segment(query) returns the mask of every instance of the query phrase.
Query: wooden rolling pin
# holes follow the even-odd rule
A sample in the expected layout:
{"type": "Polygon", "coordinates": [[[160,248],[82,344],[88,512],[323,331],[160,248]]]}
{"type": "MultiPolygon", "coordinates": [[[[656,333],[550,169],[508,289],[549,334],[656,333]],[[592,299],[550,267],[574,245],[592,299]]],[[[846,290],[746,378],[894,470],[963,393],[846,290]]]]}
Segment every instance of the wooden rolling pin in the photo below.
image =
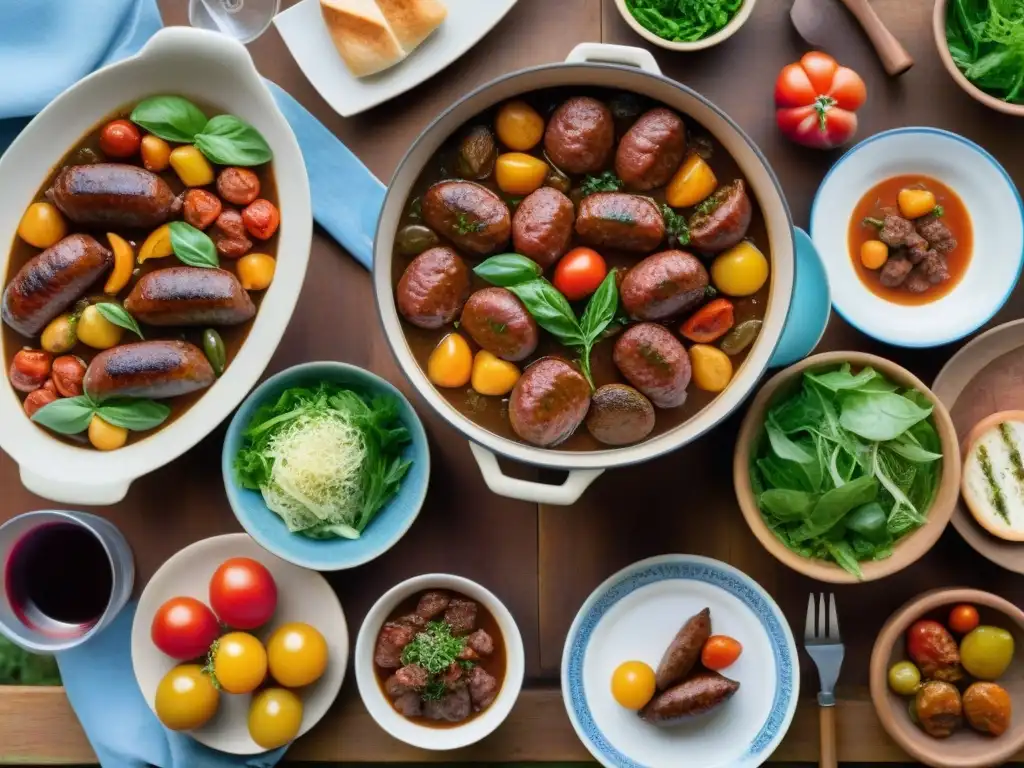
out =
{"type": "MultiPolygon", "coordinates": [[[[897,39],[886,27],[867,0],[841,0],[858,21],[866,33],[883,65],[886,72],[891,76],[900,76],[914,65],[913,59],[897,39]]],[[[827,26],[826,13],[822,12],[822,4],[827,0],[795,0],[791,13],[791,18],[797,30],[808,42],[818,45],[823,44],[827,26]]]]}

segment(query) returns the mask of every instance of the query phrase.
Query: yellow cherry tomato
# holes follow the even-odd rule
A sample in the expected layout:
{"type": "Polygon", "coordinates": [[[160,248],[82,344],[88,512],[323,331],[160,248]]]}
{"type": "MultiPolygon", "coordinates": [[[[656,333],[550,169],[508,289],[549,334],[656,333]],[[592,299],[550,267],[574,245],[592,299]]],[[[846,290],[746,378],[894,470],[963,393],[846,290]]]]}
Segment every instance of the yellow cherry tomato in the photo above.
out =
{"type": "Polygon", "coordinates": [[[140,264],[150,259],[157,258],[163,258],[172,255],[173,251],[171,245],[169,225],[166,224],[159,227],[150,234],[143,243],[139,251],[138,260],[140,264]]]}
{"type": "Polygon", "coordinates": [[[689,350],[692,368],[692,378],[697,387],[705,391],[717,393],[725,389],[733,376],[733,367],[730,358],[721,350],[714,346],[703,344],[693,344],[689,350]]]}
{"type": "Polygon", "coordinates": [[[130,244],[125,239],[114,233],[106,233],[114,256],[114,266],[104,286],[104,294],[116,295],[129,283],[134,267],[134,253],[130,244]]]}
{"type": "Polygon", "coordinates": [[[1012,634],[1004,628],[984,625],[975,628],[964,637],[960,645],[961,661],[965,670],[972,676],[981,680],[994,681],[1001,677],[1012,662],[1015,650],[1015,642],[1012,634]]]}
{"type": "Polygon", "coordinates": [[[870,240],[863,243],[860,250],[860,258],[864,267],[874,270],[879,269],[885,264],[888,258],[888,247],[884,242],[877,240],[870,240]]]}
{"type": "Polygon", "coordinates": [[[438,387],[455,388],[466,385],[470,380],[472,369],[472,353],[467,342],[460,334],[453,333],[444,337],[433,351],[428,359],[427,368],[428,379],[438,387]]]}
{"type": "Polygon", "coordinates": [[[471,387],[480,394],[491,396],[501,396],[507,394],[511,391],[521,374],[520,370],[512,363],[501,359],[486,350],[480,350],[474,357],[471,380],[471,387]]]}
{"type": "Polygon", "coordinates": [[[932,212],[936,206],[936,199],[934,194],[928,190],[903,188],[898,194],[898,207],[902,216],[909,219],[914,219],[922,217],[932,212]]]}
{"type": "Polygon", "coordinates": [[[262,691],[254,697],[249,710],[248,725],[250,735],[256,743],[265,749],[274,749],[290,742],[296,737],[300,728],[303,714],[302,702],[296,694],[283,688],[269,688],[262,691]]]}
{"type": "Polygon", "coordinates": [[[252,692],[263,682],[266,676],[268,663],[266,651],[258,639],[250,634],[242,632],[232,632],[221,637],[215,644],[212,651],[213,669],[214,675],[221,688],[228,693],[243,694],[252,692]]]}
{"type": "Polygon", "coordinates": [[[238,260],[236,269],[240,283],[247,290],[265,290],[271,283],[275,274],[276,264],[275,259],[266,253],[249,253],[238,260]]]}
{"type": "Polygon", "coordinates": [[[56,206],[48,202],[37,202],[30,205],[21,218],[17,231],[22,240],[37,248],[48,248],[60,241],[66,234],[67,229],[65,221],[56,206]]]}
{"type": "Polygon", "coordinates": [[[158,718],[165,727],[177,731],[199,728],[211,719],[217,711],[219,703],[219,693],[208,676],[198,664],[187,664],[176,667],[166,674],[159,684],[155,695],[155,710],[158,718]]]}
{"type": "Polygon", "coordinates": [[[168,167],[171,150],[170,145],[164,140],[150,133],[141,139],[141,155],[144,167],[149,171],[157,173],[164,171],[168,167]]]}
{"type": "Polygon", "coordinates": [[[688,207],[696,205],[708,197],[716,190],[718,183],[716,176],[706,161],[699,154],[690,154],[673,176],[666,190],[666,201],[670,207],[688,207]]]}
{"type": "Polygon", "coordinates": [[[308,624],[295,622],[283,625],[274,632],[267,644],[268,665],[271,676],[279,683],[288,688],[296,688],[311,684],[321,677],[326,668],[328,659],[328,648],[323,635],[316,629],[308,624]]]}
{"type": "Polygon", "coordinates": [[[717,289],[728,296],[743,297],[752,295],[762,288],[767,280],[769,272],[768,260],[752,242],[744,241],[716,257],[711,267],[712,281],[717,289]]]}
{"type": "Polygon", "coordinates": [[[650,666],[643,662],[637,661],[628,661],[619,665],[612,674],[611,689],[613,697],[622,707],[631,710],[640,710],[651,700],[655,691],[655,672],[650,666]]]}
{"type": "Polygon", "coordinates": [[[91,444],[98,450],[107,451],[119,449],[127,443],[128,432],[126,428],[112,424],[101,418],[97,413],[91,417],[88,428],[88,437],[91,444]]]}
{"type": "Polygon", "coordinates": [[[169,154],[169,164],[184,184],[189,187],[205,186],[212,183],[214,179],[214,170],[211,164],[197,147],[190,145],[177,146],[169,154]]]}
{"type": "Polygon", "coordinates": [[[500,142],[510,149],[522,152],[530,150],[540,142],[543,136],[545,125],[544,120],[539,113],[524,101],[518,100],[506,102],[500,109],[496,118],[495,128],[500,142]]]}
{"type": "Polygon", "coordinates": [[[103,317],[95,305],[90,305],[82,312],[77,325],[77,332],[78,340],[87,345],[96,349],[108,349],[120,343],[124,330],[103,317]]]}
{"type": "Polygon", "coordinates": [[[56,355],[62,355],[72,350],[77,342],[76,328],[78,319],[69,314],[63,314],[53,319],[42,332],[40,340],[41,345],[44,350],[56,355]]]}
{"type": "Polygon", "coordinates": [[[495,179],[499,188],[504,192],[511,195],[524,196],[529,194],[542,186],[550,169],[546,162],[540,159],[530,155],[518,152],[501,154],[496,160],[495,169],[495,179]]]}

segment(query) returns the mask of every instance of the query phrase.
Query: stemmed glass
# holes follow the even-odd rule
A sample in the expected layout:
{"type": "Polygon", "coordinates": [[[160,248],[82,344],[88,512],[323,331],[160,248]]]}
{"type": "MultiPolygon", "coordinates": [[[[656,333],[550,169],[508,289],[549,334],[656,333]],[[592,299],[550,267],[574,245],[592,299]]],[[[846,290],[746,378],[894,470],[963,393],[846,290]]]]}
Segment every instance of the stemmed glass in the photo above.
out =
{"type": "Polygon", "coordinates": [[[193,26],[223,33],[244,43],[249,43],[264,33],[279,9],[280,0],[189,0],[189,22],[193,26]]]}

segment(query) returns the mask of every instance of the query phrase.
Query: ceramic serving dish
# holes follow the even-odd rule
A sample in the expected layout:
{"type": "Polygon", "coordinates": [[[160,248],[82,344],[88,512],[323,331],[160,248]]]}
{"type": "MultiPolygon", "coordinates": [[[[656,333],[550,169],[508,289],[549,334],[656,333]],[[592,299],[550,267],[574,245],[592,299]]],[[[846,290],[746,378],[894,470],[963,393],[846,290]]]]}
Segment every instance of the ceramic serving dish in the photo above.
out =
{"type": "Polygon", "coordinates": [[[800,573],[823,582],[838,583],[858,583],[858,579],[834,563],[804,557],[787,548],[764,521],[750,478],[750,463],[762,440],[767,439],[764,430],[766,414],[777,401],[799,387],[803,373],[850,363],[854,370],[870,366],[901,386],[921,391],[933,404],[932,418],[940,439],[943,457],[939,482],[925,524],[896,542],[891,556],[882,560],[860,563],[864,581],[876,580],[900,571],[922,557],[938,540],[950,519],[959,496],[961,463],[957,437],[948,410],[927,386],[906,369],[886,359],[861,352],[841,351],[814,355],[778,373],[762,387],[752,402],[740,428],[733,463],[733,479],[738,503],[748,524],[762,545],[781,562],[800,573]]]}
{"type": "Polygon", "coordinates": [[[378,725],[395,738],[420,749],[437,750],[451,750],[471,745],[493,732],[508,716],[520,693],[525,671],[525,653],[521,635],[512,614],[494,594],[479,584],[466,578],[448,574],[427,574],[408,579],[391,588],[373,605],[363,622],[357,637],[353,661],[359,693],[368,711],[378,725]],[[385,695],[374,671],[374,651],[380,629],[398,605],[423,592],[436,589],[457,592],[481,604],[494,617],[502,633],[506,654],[506,671],[500,690],[494,702],[481,713],[466,722],[438,728],[422,725],[399,714],[385,695]]]}
{"type": "Polygon", "coordinates": [[[810,233],[828,272],[834,307],[845,320],[864,333],[886,343],[906,347],[932,347],[955,342],[980,328],[1005,304],[1017,282],[1024,259],[1024,206],[1010,175],[990,153],[968,139],[943,130],[926,127],[906,127],[880,133],[857,144],[834,165],[819,188],[812,205],[810,233]],[[974,238],[973,255],[960,281],[947,295],[929,303],[915,306],[890,303],[866,288],[855,270],[847,242],[851,215],[864,193],[885,179],[905,174],[925,175],[938,179],[959,194],[971,218],[974,238]]]}
{"type": "Polygon", "coordinates": [[[10,248],[21,216],[38,188],[65,151],[102,120],[126,105],[157,93],[179,94],[238,116],[256,127],[272,147],[281,214],[279,258],[275,281],[267,291],[244,346],[221,378],[181,417],[154,434],[117,451],[107,453],[70,445],[52,436],[26,418],[17,394],[5,381],[0,388],[0,446],[19,466],[22,483],[33,493],[65,504],[106,505],[122,500],[133,480],[165,465],[195,445],[229,415],[258,380],[277,347],[294,310],[305,275],[311,239],[312,223],[307,175],[297,142],[243,45],[220,34],[183,27],[170,27],[156,33],[138,55],[95,72],[61,94],[26,127],[0,159],[0,176],[5,180],[0,193],[0,275],[6,275],[10,248]]]}
{"type": "MultiPolygon", "coordinates": [[[[275,613],[268,624],[251,632],[265,643],[276,628],[289,622],[301,622],[314,626],[323,636],[328,646],[328,664],[323,676],[310,685],[296,690],[303,702],[303,716],[298,736],[303,735],[325,715],[340,690],[348,662],[349,642],[345,616],[336,594],[321,574],[285,562],[257,546],[248,535],[240,533],[207,538],[187,547],[167,560],[152,577],[141,595],[133,622],[131,637],[131,661],[141,691],[151,709],[155,707],[155,695],[160,680],[179,663],[162,653],[151,641],[151,627],[154,615],[166,600],[180,596],[193,597],[208,604],[210,579],[222,562],[233,557],[246,557],[258,561],[269,570],[277,586],[278,598],[275,613]]],[[[266,751],[249,736],[247,724],[251,695],[222,693],[215,717],[201,728],[188,732],[193,738],[211,748],[234,754],[254,754],[266,751]]]]}
{"type": "Polygon", "coordinates": [[[882,725],[895,742],[915,759],[935,768],[966,768],[1001,765],[1024,747],[1024,725],[1019,716],[1019,708],[1024,697],[1024,661],[1019,654],[1024,642],[1024,611],[999,596],[975,589],[956,588],[932,590],[913,599],[893,614],[880,631],[872,650],[869,678],[872,701],[882,725]],[[888,687],[887,672],[892,664],[907,659],[905,637],[907,629],[919,619],[928,618],[945,623],[953,606],[961,603],[973,604],[979,611],[981,624],[1004,628],[1013,635],[1017,652],[1010,666],[998,682],[1010,694],[1014,711],[1009,729],[997,738],[964,727],[946,739],[934,739],[910,721],[907,699],[898,696],[888,687]]]}
{"type": "Polygon", "coordinates": [[[632,15],[627,5],[627,0],[615,0],[615,6],[626,22],[635,32],[648,41],[664,49],[681,52],[701,50],[715,46],[733,36],[746,22],[752,14],[756,0],[745,0],[733,18],[720,30],[714,34],[700,40],[692,42],[676,42],[660,37],[647,29],[632,15]]]}
{"type": "Polygon", "coordinates": [[[417,517],[425,499],[430,475],[430,454],[425,432],[417,414],[402,393],[389,383],[366,370],[340,362],[313,362],[289,368],[268,379],[247,397],[232,419],[222,447],[222,474],[229,503],[242,526],[256,542],[277,556],[302,567],[323,571],[342,570],[363,564],[386,552],[405,534],[417,517]],[[412,464],[402,482],[399,493],[377,514],[359,539],[312,539],[289,532],[282,519],[268,508],[258,491],[243,488],[237,483],[233,467],[235,458],[242,444],[243,434],[257,409],[265,402],[273,402],[286,389],[297,386],[308,386],[325,381],[340,384],[371,395],[388,395],[398,398],[401,405],[401,419],[412,437],[404,455],[412,464]]]}

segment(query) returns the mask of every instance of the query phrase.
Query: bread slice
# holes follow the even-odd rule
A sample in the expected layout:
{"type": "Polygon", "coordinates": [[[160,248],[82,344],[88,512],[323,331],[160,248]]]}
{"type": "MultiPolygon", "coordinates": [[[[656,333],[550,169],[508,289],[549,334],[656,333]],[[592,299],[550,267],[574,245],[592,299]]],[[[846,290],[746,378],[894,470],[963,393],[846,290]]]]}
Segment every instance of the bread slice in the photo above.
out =
{"type": "Polygon", "coordinates": [[[964,444],[964,465],[961,480],[961,490],[964,501],[979,524],[994,536],[1010,541],[1024,541],[1024,411],[1005,411],[986,417],[973,428],[964,444]]]}
{"type": "Polygon", "coordinates": [[[351,72],[358,77],[365,77],[389,68],[406,57],[408,52],[402,46],[375,0],[320,0],[321,9],[325,24],[339,53],[351,72]]]}
{"type": "Polygon", "coordinates": [[[375,0],[403,49],[408,53],[421,44],[446,18],[447,10],[440,0],[375,0]]]}

